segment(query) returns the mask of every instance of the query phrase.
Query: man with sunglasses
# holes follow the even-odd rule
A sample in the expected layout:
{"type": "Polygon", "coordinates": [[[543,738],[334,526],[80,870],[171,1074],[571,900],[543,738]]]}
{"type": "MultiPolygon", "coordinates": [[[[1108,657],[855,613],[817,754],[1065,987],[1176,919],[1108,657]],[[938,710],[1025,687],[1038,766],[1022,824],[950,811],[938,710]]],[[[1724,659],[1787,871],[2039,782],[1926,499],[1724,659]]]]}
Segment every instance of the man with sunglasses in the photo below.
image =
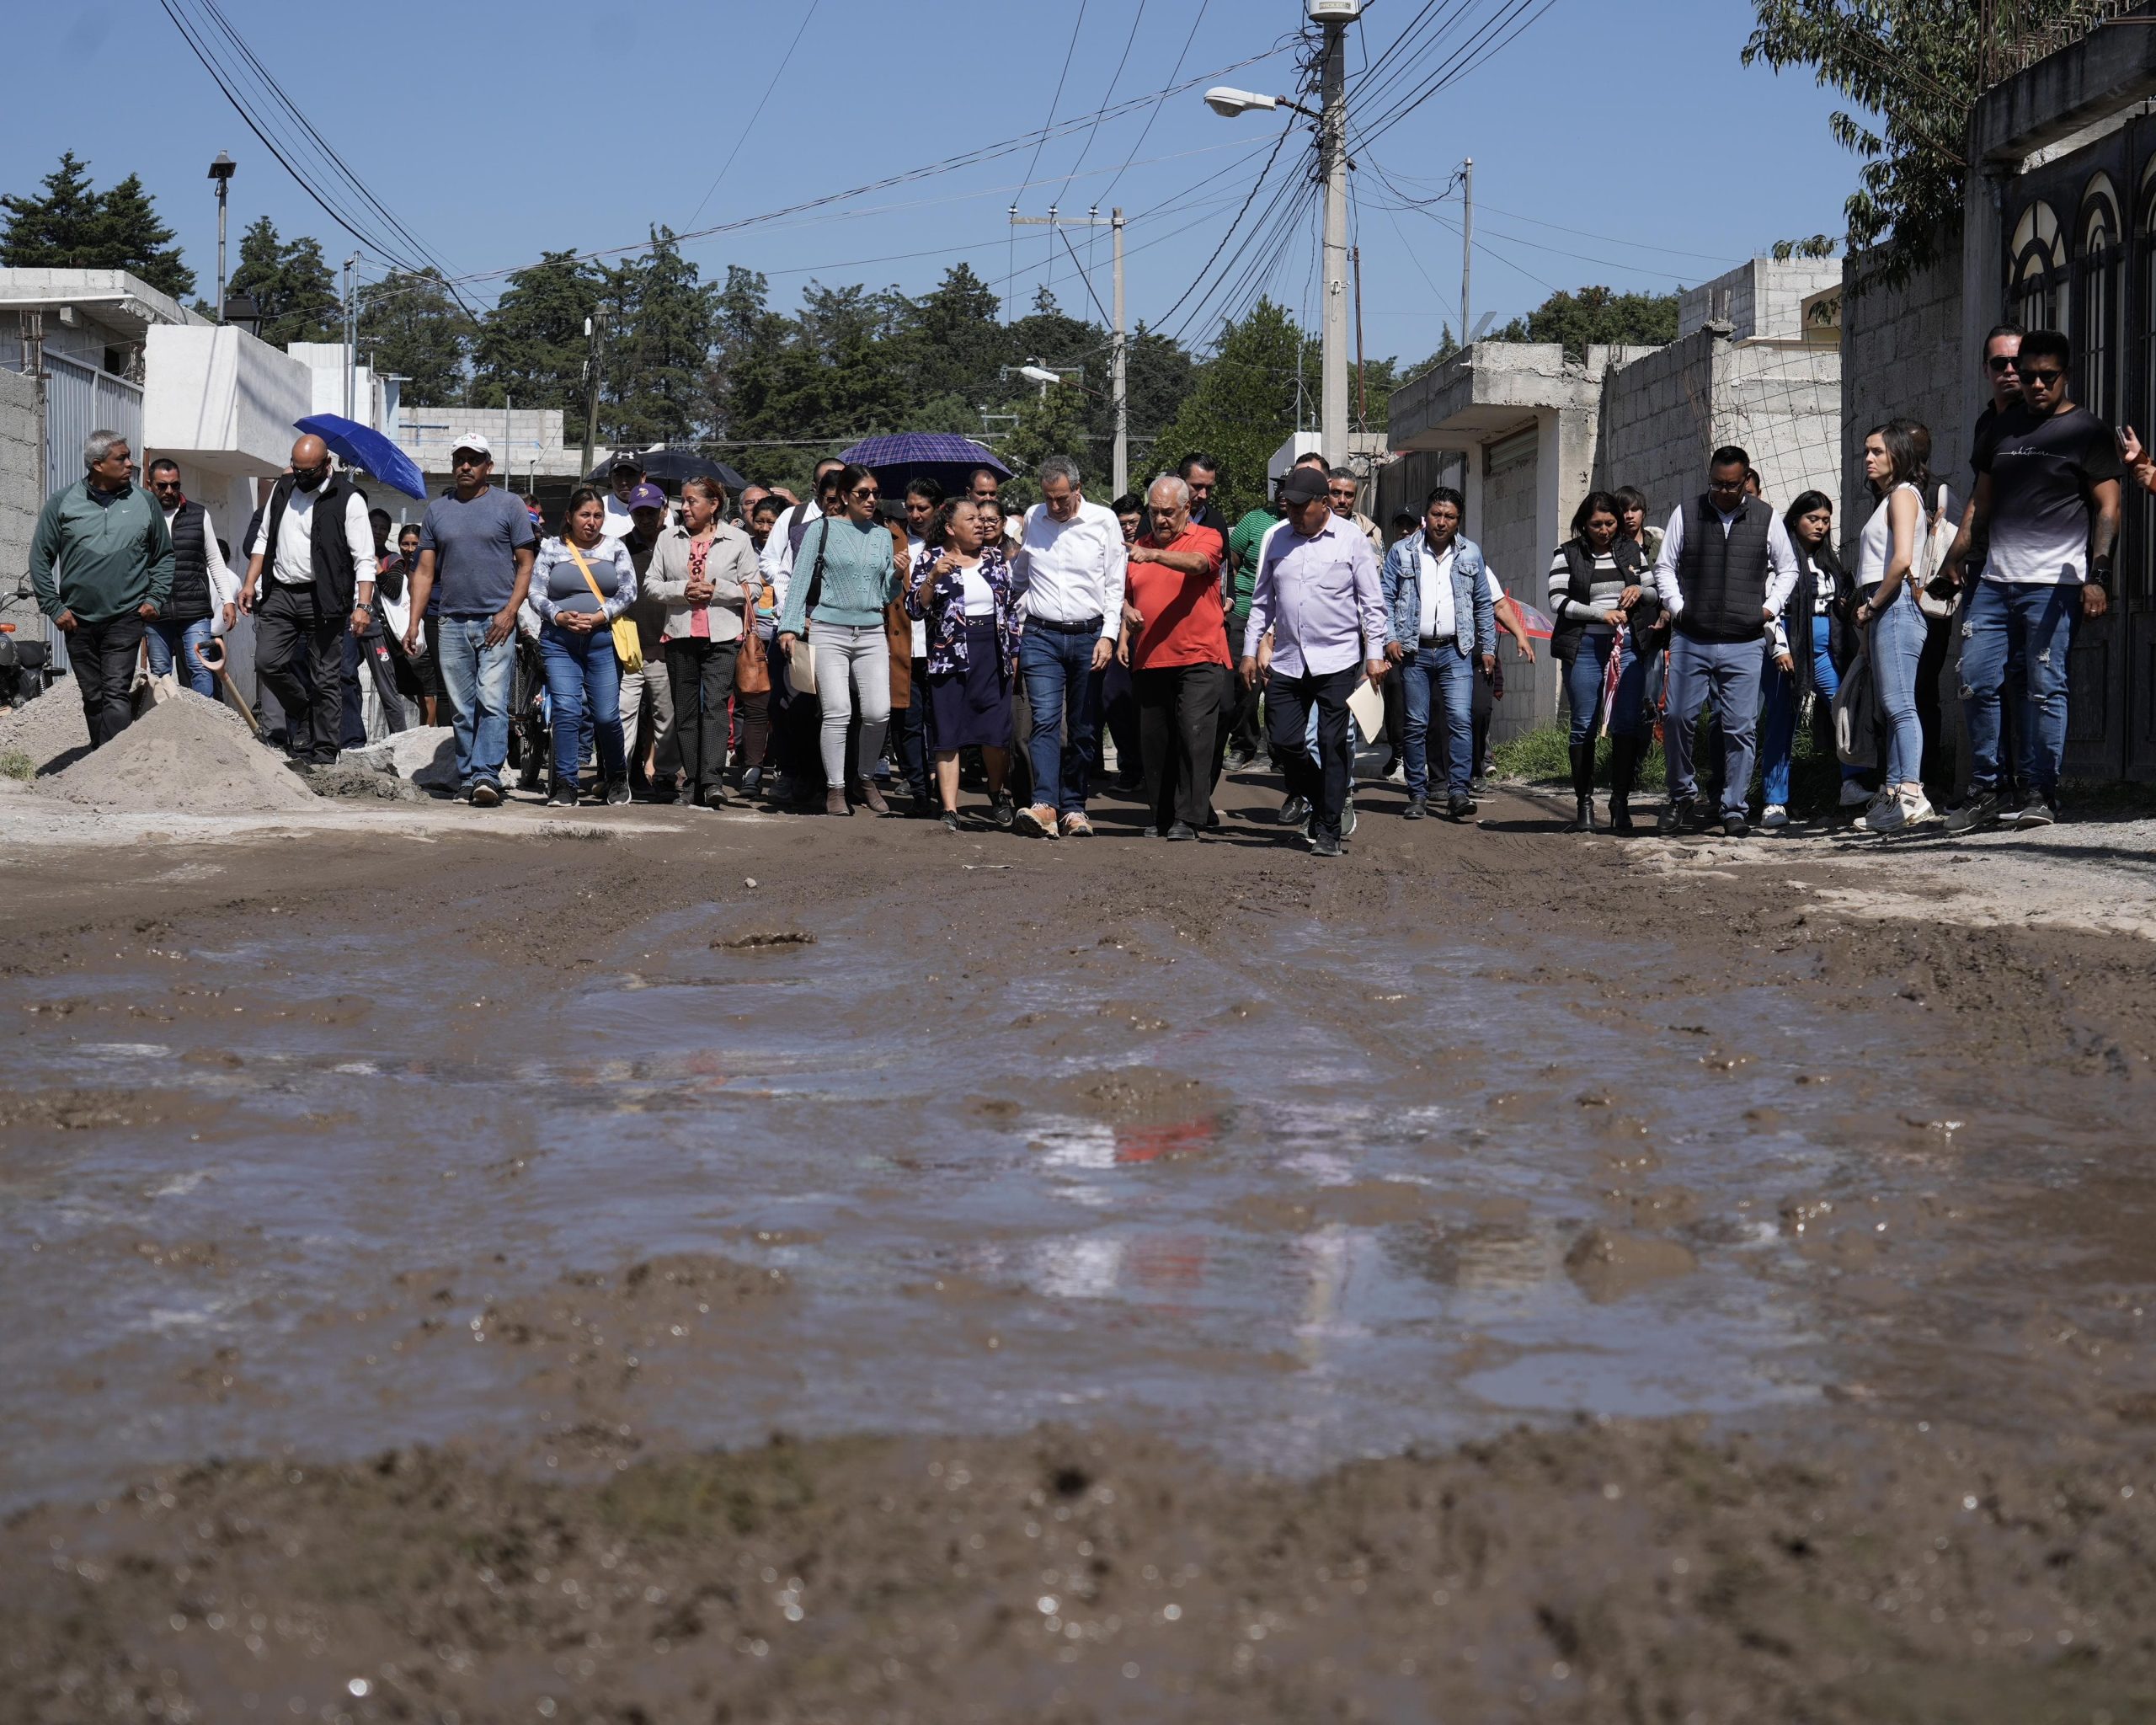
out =
{"type": "Polygon", "coordinates": [[[2017,357],[2022,406],[2000,418],[1997,435],[1976,451],[1977,479],[1968,517],[1946,559],[1957,567],[1980,538],[1986,545],[1982,576],[1970,596],[1962,622],[1961,687],[1973,757],[1970,797],[1947,822],[1950,831],[1964,832],[1998,824],[2001,815],[2000,713],[2010,654],[2019,648],[2027,686],[2020,703],[2021,765],[2026,797],[2015,822],[2023,830],[2055,822],[2068,711],[2068,660],[2076,622],[2107,615],[2113,551],[2121,521],[2122,462],[2112,429],[2069,399],[2071,345],[2060,332],[2038,329],[2023,337],[2017,357]]]}
{"type": "Polygon", "coordinates": [[[289,471],[275,483],[249,554],[248,569],[237,601],[239,610],[255,617],[257,676],[285,712],[286,750],[295,762],[314,766],[334,764],[340,747],[343,722],[344,635],[362,633],[370,626],[376,565],[367,499],[344,475],[333,472],[328,449],[320,437],[307,434],[293,445],[289,471]]]}
{"type": "Polygon", "coordinates": [[[237,582],[227,565],[205,506],[185,497],[179,464],[168,458],[157,458],[148,467],[149,489],[163,515],[174,551],[172,591],[158,617],[148,622],[147,637],[151,674],[160,676],[179,673],[195,693],[217,699],[216,677],[197,657],[198,649],[209,644],[221,627],[229,630],[235,616],[237,582]]]}
{"type": "Polygon", "coordinates": [[[529,586],[537,541],[532,521],[521,499],[490,484],[494,456],[488,439],[476,434],[462,438],[452,455],[453,490],[430,501],[421,525],[419,564],[413,579],[412,616],[404,645],[414,652],[430,595],[439,580],[441,596],[437,662],[451,706],[460,797],[483,809],[500,804],[515,675],[517,617],[529,586]]]}

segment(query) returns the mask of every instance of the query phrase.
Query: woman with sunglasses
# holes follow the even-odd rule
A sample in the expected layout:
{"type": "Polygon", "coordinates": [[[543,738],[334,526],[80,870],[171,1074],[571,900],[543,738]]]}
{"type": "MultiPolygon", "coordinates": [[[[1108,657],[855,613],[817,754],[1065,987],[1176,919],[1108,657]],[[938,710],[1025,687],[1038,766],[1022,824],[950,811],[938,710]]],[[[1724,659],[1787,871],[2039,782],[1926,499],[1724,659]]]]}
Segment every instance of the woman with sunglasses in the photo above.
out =
{"type": "MultiPolygon", "coordinates": [[[[878,485],[867,467],[850,464],[836,478],[843,515],[825,515],[810,528],[799,547],[779,626],[777,645],[787,655],[805,633],[811,647],[820,711],[819,748],[826,782],[825,813],[835,816],[851,814],[846,772],[847,729],[857,700],[861,727],[857,760],[867,764],[879,758],[890,712],[889,650],[884,627],[884,609],[898,594],[898,575],[892,536],[878,518],[878,485]]],[[[851,793],[879,817],[890,810],[872,780],[863,777],[851,793]]]]}

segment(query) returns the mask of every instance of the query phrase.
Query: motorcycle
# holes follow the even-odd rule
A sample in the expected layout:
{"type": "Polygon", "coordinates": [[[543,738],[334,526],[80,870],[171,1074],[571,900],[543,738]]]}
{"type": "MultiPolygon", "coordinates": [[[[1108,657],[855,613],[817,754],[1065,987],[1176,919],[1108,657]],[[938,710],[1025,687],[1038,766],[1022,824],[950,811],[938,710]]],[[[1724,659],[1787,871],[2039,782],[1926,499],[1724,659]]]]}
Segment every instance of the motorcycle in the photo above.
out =
{"type": "Polygon", "coordinates": [[[45,641],[25,638],[19,622],[5,615],[11,610],[34,609],[34,597],[27,579],[19,583],[13,598],[0,599],[0,708],[16,708],[44,693],[58,676],[53,665],[51,648],[45,641]]]}

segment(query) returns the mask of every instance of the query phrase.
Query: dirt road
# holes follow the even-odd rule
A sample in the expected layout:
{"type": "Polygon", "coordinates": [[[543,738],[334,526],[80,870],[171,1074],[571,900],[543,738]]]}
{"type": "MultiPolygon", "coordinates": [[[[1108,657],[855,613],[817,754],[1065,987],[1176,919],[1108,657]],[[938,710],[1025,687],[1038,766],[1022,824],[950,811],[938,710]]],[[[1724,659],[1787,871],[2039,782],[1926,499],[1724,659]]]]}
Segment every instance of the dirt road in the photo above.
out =
{"type": "MultiPolygon", "coordinates": [[[[2015,921],[2020,842],[1896,853],[1620,845],[1561,835],[1545,804],[1501,796],[1476,830],[1396,820],[1396,792],[1369,792],[1348,860],[1321,864],[1260,819],[1278,796],[1255,781],[1223,789],[1228,837],[1201,846],[1136,841],[1134,806],[1110,804],[1100,841],[1052,846],[899,821],[391,808],[302,822],[71,828],[0,849],[8,921],[0,1461],[0,1718],[718,1720],[2132,1720],[2156,1715],[2156,1367],[2142,1340],[2156,1262],[2147,1114],[2156,997],[2147,942],[2069,904],[2015,921]]],[[[2128,844],[2096,897],[2145,912],[2144,867],[2128,844]]]]}

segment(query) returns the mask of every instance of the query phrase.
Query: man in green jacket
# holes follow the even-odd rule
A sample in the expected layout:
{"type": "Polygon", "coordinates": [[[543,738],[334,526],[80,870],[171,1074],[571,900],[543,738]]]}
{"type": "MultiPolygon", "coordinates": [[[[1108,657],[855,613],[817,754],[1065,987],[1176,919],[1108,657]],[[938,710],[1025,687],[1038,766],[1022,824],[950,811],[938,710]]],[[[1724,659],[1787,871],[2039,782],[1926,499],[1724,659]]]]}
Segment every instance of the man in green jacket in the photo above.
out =
{"type": "Polygon", "coordinates": [[[131,480],[133,454],[126,439],[115,431],[98,430],[84,444],[86,477],[48,499],[32,536],[30,581],[41,611],[67,638],[69,666],[79,686],[93,748],[100,747],[128,726],[132,681],[148,620],[158,616],[169,595],[174,565],[173,549],[161,507],[131,480]]]}

